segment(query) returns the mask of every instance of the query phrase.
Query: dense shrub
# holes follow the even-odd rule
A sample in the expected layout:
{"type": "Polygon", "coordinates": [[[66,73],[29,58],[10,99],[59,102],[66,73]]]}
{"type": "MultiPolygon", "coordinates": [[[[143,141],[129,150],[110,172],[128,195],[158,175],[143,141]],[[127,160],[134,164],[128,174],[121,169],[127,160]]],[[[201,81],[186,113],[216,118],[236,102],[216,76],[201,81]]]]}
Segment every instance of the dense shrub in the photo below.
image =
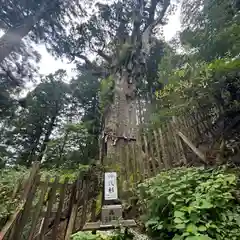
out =
{"type": "Polygon", "coordinates": [[[3,227],[1,226],[9,215],[14,212],[19,201],[18,197],[17,195],[15,199],[12,199],[12,194],[16,185],[22,177],[26,175],[27,171],[28,170],[22,167],[16,167],[12,168],[9,168],[1,169],[0,174],[0,227],[3,227]]]}
{"type": "Polygon", "coordinates": [[[168,116],[170,117],[174,115],[180,115],[196,108],[199,104],[203,106],[208,106],[208,108],[215,106],[219,106],[227,111],[233,110],[234,111],[240,109],[240,100],[239,96],[240,82],[240,59],[229,59],[225,58],[216,60],[211,63],[207,63],[203,62],[190,65],[186,63],[181,69],[173,70],[165,76],[160,77],[160,81],[163,81],[166,77],[167,82],[162,90],[156,92],[157,99],[156,104],[157,105],[155,113],[152,114],[151,119],[153,124],[161,124],[164,120],[168,120],[168,116]]]}
{"type": "Polygon", "coordinates": [[[139,186],[139,191],[146,214],[144,218],[148,232],[152,236],[156,237],[156,239],[192,240],[225,239],[240,239],[240,205],[238,205],[234,196],[237,187],[237,178],[235,174],[227,173],[225,167],[215,169],[193,168],[179,168],[164,172],[145,182],[139,186]]]}

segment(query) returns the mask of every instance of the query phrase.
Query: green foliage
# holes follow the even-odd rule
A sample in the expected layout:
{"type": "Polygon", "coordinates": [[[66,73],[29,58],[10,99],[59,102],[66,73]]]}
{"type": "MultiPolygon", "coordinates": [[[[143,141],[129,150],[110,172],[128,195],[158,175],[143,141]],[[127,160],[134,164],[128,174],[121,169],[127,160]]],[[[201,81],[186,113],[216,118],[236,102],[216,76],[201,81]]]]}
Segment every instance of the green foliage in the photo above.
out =
{"type": "Polygon", "coordinates": [[[114,95],[113,91],[114,85],[114,80],[112,76],[110,74],[110,76],[102,80],[101,79],[100,96],[100,108],[102,112],[104,111],[106,107],[110,105],[113,101],[113,97],[114,95]]]}
{"type": "Polygon", "coordinates": [[[89,232],[78,232],[75,234],[74,234],[71,236],[72,240],[131,240],[133,239],[133,235],[126,230],[128,229],[122,230],[124,229],[117,229],[111,234],[105,235],[107,234],[101,233],[93,234],[89,232]]]}
{"type": "Polygon", "coordinates": [[[16,210],[16,207],[19,202],[19,195],[18,197],[17,195],[15,199],[12,199],[12,195],[15,188],[19,181],[22,177],[27,175],[27,171],[28,170],[23,167],[17,166],[13,168],[8,167],[8,168],[1,169],[0,174],[0,226],[1,228],[4,221],[11,214],[16,210]]]}
{"type": "MultiPolygon", "coordinates": [[[[209,106],[218,105],[226,109],[235,109],[239,107],[239,103],[235,92],[240,86],[240,80],[239,75],[240,63],[240,59],[219,59],[208,64],[203,62],[190,65],[191,64],[185,64],[182,68],[175,70],[168,74],[168,82],[162,90],[156,93],[159,100],[158,102],[159,116],[168,116],[177,115],[190,110],[190,111],[194,109],[198,103],[209,106]]],[[[157,120],[157,116],[154,120],[157,120]]]]}
{"type": "Polygon", "coordinates": [[[89,232],[79,232],[77,233],[72,235],[71,238],[71,239],[76,240],[103,240],[103,238],[99,235],[95,235],[89,232]]]}
{"type": "Polygon", "coordinates": [[[234,8],[232,2],[233,1],[212,0],[214,1],[202,0],[194,0],[190,1],[184,1],[182,4],[182,22],[183,30],[180,35],[180,39],[186,50],[192,52],[199,60],[212,61],[217,58],[229,56],[233,57],[238,55],[240,47],[239,43],[240,37],[240,16],[234,8]]]}
{"type": "Polygon", "coordinates": [[[50,176],[50,182],[53,182],[55,178],[56,177],[58,176],[59,177],[59,181],[63,183],[65,179],[65,178],[69,178],[69,182],[73,182],[76,180],[80,173],[88,172],[90,165],[82,165],[80,164],[73,169],[61,168],[56,168],[52,167],[51,169],[41,169],[41,179],[43,180],[47,177],[45,176],[50,176]]]}
{"type": "Polygon", "coordinates": [[[235,200],[234,193],[237,189],[237,179],[236,174],[228,173],[225,167],[215,169],[193,168],[179,168],[164,172],[151,179],[148,180],[139,186],[139,191],[146,213],[145,217],[146,225],[149,234],[160,239],[188,240],[233,239],[240,239],[240,234],[239,230],[240,224],[240,207],[235,200]]]}

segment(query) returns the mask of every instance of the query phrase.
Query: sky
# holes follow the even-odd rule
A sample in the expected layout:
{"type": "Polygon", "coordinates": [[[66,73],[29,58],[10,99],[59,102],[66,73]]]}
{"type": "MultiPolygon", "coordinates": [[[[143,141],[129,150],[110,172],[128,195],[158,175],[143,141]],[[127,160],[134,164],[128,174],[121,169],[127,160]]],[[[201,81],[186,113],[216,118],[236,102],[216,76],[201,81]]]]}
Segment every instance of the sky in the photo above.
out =
{"type": "MultiPolygon", "coordinates": [[[[38,45],[36,48],[42,56],[41,60],[39,64],[40,70],[40,74],[46,75],[54,72],[58,70],[59,69],[65,69],[67,72],[68,76],[72,77],[76,75],[75,74],[73,70],[74,68],[74,64],[69,63],[66,59],[64,60],[60,59],[56,59],[48,53],[48,52],[43,44],[42,45],[38,45]]],[[[175,13],[175,14],[169,17],[169,19],[168,23],[164,28],[164,36],[166,41],[170,41],[175,35],[178,30],[180,30],[180,8],[178,8],[175,13]]]]}

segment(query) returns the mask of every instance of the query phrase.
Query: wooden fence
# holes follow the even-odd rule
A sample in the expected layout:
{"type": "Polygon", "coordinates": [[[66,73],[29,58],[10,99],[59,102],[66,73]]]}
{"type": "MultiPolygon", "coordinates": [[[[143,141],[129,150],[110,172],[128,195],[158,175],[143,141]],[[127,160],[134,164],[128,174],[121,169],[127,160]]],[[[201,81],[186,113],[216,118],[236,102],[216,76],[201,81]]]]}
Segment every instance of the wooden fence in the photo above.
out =
{"type": "Polygon", "coordinates": [[[5,225],[0,234],[0,239],[19,240],[26,239],[30,240],[34,239],[38,240],[47,239],[55,240],[56,239],[63,239],[68,240],[73,231],[81,230],[87,219],[88,220],[95,220],[96,216],[96,199],[101,188],[101,178],[95,168],[91,168],[85,173],[80,175],[74,183],[69,183],[69,179],[67,178],[62,182],[59,181],[59,177],[56,177],[53,182],[50,182],[50,176],[48,176],[42,181],[39,172],[39,163],[35,163],[32,168],[29,178],[23,183],[19,183],[16,193],[21,194],[21,203],[14,214],[10,218],[5,225]]]}
{"type": "Polygon", "coordinates": [[[161,128],[153,129],[143,129],[139,134],[136,141],[132,141],[128,144],[118,144],[118,148],[113,156],[105,160],[106,165],[111,169],[118,171],[119,181],[121,185],[121,190],[132,188],[134,188],[137,183],[147,178],[154,176],[162,170],[182,166],[196,166],[204,164],[212,164],[213,158],[215,162],[216,156],[210,156],[209,153],[212,152],[216,153],[219,149],[219,145],[217,145],[217,151],[213,151],[214,144],[217,140],[222,132],[223,123],[224,119],[221,118],[221,112],[219,108],[210,108],[202,107],[201,109],[197,109],[180,117],[172,117],[167,123],[162,124],[161,128]]]}

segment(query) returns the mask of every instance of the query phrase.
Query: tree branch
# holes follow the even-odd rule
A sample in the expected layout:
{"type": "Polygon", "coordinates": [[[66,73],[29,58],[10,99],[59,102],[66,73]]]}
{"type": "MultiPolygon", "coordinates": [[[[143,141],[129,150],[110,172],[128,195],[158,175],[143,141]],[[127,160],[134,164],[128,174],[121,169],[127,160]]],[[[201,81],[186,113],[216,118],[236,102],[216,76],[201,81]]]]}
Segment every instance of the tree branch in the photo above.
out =
{"type": "Polygon", "coordinates": [[[100,56],[106,61],[109,63],[111,62],[111,57],[105,54],[102,50],[98,50],[97,52],[99,56],[100,56]]]}
{"type": "Polygon", "coordinates": [[[131,36],[131,40],[133,44],[135,43],[140,35],[140,31],[141,21],[143,17],[143,11],[145,3],[144,0],[137,0],[136,8],[134,9],[133,14],[134,14],[133,19],[134,17],[133,26],[133,30],[131,36]]]}
{"type": "Polygon", "coordinates": [[[0,66],[2,70],[1,72],[0,70],[0,77],[4,77],[7,78],[12,81],[15,85],[20,86],[21,82],[21,79],[18,78],[13,75],[11,71],[7,69],[2,65],[0,66]]]}
{"type": "MultiPolygon", "coordinates": [[[[170,4],[170,0],[164,0],[162,9],[159,15],[155,20],[150,20],[152,21],[151,24],[149,19],[149,26],[148,24],[142,35],[142,43],[145,54],[149,54],[150,50],[150,47],[149,42],[152,31],[156,26],[162,22],[163,17],[164,17],[167,10],[170,4]]],[[[157,4],[156,4],[153,15],[154,15],[156,8],[157,4]]],[[[157,0],[152,0],[153,5],[154,3],[157,0]]],[[[151,5],[150,9],[152,7],[151,5]]]]}
{"type": "Polygon", "coordinates": [[[164,17],[167,10],[170,4],[170,0],[164,0],[163,7],[163,8],[159,16],[160,17],[157,17],[151,25],[151,30],[153,30],[156,26],[162,22],[163,17],[164,17]]]}
{"type": "Polygon", "coordinates": [[[94,70],[94,75],[101,76],[103,75],[103,71],[101,67],[95,64],[89,60],[86,56],[80,54],[76,56],[84,60],[87,66],[87,68],[92,70],[93,72],[94,70]]]}

